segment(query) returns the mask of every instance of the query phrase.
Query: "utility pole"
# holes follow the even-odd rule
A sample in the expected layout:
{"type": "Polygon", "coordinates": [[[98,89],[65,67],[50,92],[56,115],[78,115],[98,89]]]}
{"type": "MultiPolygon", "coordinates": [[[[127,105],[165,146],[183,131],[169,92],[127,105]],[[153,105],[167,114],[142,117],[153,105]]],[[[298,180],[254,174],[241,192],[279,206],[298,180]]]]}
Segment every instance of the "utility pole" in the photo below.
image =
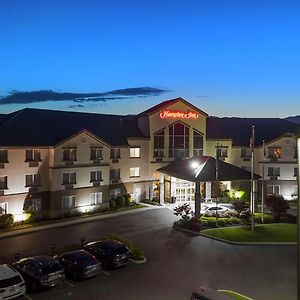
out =
{"type": "Polygon", "coordinates": [[[264,170],[265,164],[265,141],[263,140],[262,163],[262,181],[261,196],[262,194],[261,203],[261,222],[264,223],[264,199],[265,195],[264,190],[264,178],[265,174],[264,170]]]}
{"type": "Polygon", "coordinates": [[[250,147],[251,151],[251,199],[250,203],[251,221],[251,230],[254,231],[254,142],[255,136],[254,129],[255,131],[254,124],[251,129],[250,147]]]}
{"type": "MultiPolygon", "coordinates": [[[[215,176],[216,184],[218,184],[219,172],[218,166],[219,164],[218,165],[219,156],[220,146],[219,148],[219,144],[217,141],[216,149],[215,166],[215,176]]],[[[218,210],[216,210],[216,227],[218,227],[218,210]]],[[[218,196],[216,199],[216,206],[218,209],[218,196]]]]}

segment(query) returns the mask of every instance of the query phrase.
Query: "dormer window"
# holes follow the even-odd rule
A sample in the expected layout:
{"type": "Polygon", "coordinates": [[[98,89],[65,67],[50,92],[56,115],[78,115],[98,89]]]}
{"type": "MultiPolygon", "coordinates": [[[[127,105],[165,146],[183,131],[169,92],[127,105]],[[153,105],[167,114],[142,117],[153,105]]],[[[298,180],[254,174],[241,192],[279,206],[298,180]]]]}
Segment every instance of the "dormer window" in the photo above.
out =
{"type": "Polygon", "coordinates": [[[91,148],[91,154],[90,159],[93,160],[101,160],[102,158],[102,148],[98,148],[94,147],[96,148],[91,148]]]}
{"type": "Polygon", "coordinates": [[[140,147],[131,147],[130,150],[130,158],[140,158],[140,147]]]}
{"type": "Polygon", "coordinates": [[[65,162],[72,161],[76,161],[77,159],[77,153],[76,148],[65,148],[67,149],[63,149],[63,161],[65,162]]]}
{"type": "Polygon", "coordinates": [[[268,150],[268,158],[281,158],[281,148],[279,147],[269,147],[268,150]]]}
{"type": "Polygon", "coordinates": [[[110,158],[113,159],[119,159],[120,157],[120,148],[112,148],[110,152],[110,158]]]}

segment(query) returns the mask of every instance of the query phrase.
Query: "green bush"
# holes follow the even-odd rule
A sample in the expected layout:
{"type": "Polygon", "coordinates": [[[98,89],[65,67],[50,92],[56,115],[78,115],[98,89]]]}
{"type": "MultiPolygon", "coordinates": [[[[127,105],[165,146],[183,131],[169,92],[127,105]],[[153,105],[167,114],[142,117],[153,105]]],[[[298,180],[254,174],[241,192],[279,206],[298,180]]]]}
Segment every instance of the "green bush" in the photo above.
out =
{"type": "Polygon", "coordinates": [[[109,208],[112,210],[116,209],[116,199],[112,198],[114,199],[110,199],[109,202],[109,208]]]}
{"type": "Polygon", "coordinates": [[[132,198],[130,194],[127,194],[124,196],[125,200],[125,204],[126,206],[130,206],[131,202],[132,202],[132,198]]]}
{"type": "Polygon", "coordinates": [[[12,226],[14,222],[14,218],[13,214],[4,214],[0,216],[0,227],[7,227],[12,226]]]}
{"type": "Polygon", "coordinates": [[[135,247],[130,250],[131,258],[135,259],[139,260],[137,259],[142,259],[144,257],[144,253],[142,249],[137,247],[135,247]]]}
{"type": "MultiPolygon", "coordinates": [[[[274,221],[273,216],[269,214],[265,214],[263,215],[264,217],[264,224],[266,224],[273,223],[274,221]]],[[[255,223],[261,223],[261,213],[254,213],[254,219],[255,223]]]]}
{"type": "Polygon", "coordinates": [[[230,217],[229,220],[229,224],[239,224],[240,223],[240,219],[236,217],[230,217]]]}
{"type": "Polygon", "coordinates": [[[116,208],[121,208],[125,206],[125,201],[126,201],[124,196],[118,196],[116,199],[115,204],[116,202],[116,208]]]}

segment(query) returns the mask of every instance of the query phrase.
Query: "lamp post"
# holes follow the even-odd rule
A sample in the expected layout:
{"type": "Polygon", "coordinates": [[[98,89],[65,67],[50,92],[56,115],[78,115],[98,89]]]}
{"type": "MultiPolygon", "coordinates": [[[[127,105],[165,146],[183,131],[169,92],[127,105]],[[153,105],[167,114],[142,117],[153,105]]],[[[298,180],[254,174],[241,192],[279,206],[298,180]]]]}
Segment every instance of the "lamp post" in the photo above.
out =
{"type": "MultiPolygon", "coordinates": [[[[201,200],[200,185],[200,181],[195,180],[195,218],[200,218],[201,214],[201,200]]],[[[200,166],[199,162],[195,161],[194,160],[191,164],[191,167],[195,173],[195,178],[198,176],[199,172],[201,166],[200,166]]]]}

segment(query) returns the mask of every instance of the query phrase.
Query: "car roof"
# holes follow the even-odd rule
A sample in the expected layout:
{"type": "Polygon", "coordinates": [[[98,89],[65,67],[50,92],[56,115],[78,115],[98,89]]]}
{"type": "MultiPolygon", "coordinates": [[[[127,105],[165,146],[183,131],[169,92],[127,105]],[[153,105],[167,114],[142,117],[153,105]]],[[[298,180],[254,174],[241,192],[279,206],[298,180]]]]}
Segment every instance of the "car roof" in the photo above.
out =
{"type": "Polygon", "coordinates": [[[37,256],[24,258],[17,262],[17,263],[20,262],[32,261],[38,263],[40,265],[46,265],[50,263],[52,263],[56,261],[53,257],[46,255],[41,255],[37,256]]]}
{"type": "Polygon", "coordinates": [[[102,240],[94,242],[89,243],[88,245],[102,245],[107,247],[116,249],[120,247],[121,246],[125,246],[125,245],[118,241],[111,239],[104,239],[106,240],[102,240]]]}
{"type": "Polygon", "coordinates": [[[88,252],[82,249],[79,250],[77,250],[66,252],[60,255],[62,257],[66,256],[71,257],[77,258],[90,257],[93,255],[88,252]]]}
{"type": "Polygon", "coordinates": [[[17,275],[19,275],[19,273],[11,267],[9,265],[5,264],[1,265],[0,266],[0,280],[1,280],[13,277],[17,275]]]}

